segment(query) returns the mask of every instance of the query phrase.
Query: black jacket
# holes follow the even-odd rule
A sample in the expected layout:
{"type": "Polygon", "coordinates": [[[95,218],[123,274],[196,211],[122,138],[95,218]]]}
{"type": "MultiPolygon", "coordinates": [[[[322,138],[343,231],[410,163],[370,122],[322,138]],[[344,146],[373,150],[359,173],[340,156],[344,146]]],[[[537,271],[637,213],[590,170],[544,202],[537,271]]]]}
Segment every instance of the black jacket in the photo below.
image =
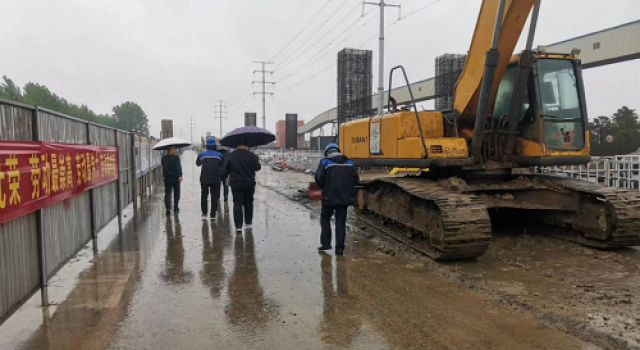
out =
{"type": "Polygon", "coordinates": [[[359,181],[359,177],[356,169],[352,161],[347,157],[341,154],[337,154],[330,157],[324,158],[320,163],[316,171],[315,178],[317,184],[322,190],[322,204],[330,206],[347,206],[356,204],[356,185],[359,181]]]}
{"type": "Polygon", "coordinates": [[[223,170],[222,164],[223,160],[223,155],[219,152],[215,150],[207,150],[199,154],[196,160],[196,166],[202,166],[200,177],[200,182],[203,184],[219,184],[222,176],[223,170]]]}
{"type": "Polygon", "coordinates": [[[176,181],[183,176],[182,168],[180,159],[178,155],[173,155],[167,154],[162,157],[161,161],[164,179],[168,181],[176,181]]]}
{"type": "Polygon", "coordinates": [[[222,159],[221,170],[222,170],[220,174],[221,178],[221,180],[225,180],[226,178],[225,171],[228,159],[228,158],[230,154],[227,150],[218,150],[218,152],[222,154],[222,159]]]}
{"type": "Polygon", "coordinates": [[[229,154],[225,168],[224,175],[229,177],[230,184],[239,183],[255,183],[255,173],[261,169],[261,165],[257,156],[248,150],[237,149],[229,154]]]}

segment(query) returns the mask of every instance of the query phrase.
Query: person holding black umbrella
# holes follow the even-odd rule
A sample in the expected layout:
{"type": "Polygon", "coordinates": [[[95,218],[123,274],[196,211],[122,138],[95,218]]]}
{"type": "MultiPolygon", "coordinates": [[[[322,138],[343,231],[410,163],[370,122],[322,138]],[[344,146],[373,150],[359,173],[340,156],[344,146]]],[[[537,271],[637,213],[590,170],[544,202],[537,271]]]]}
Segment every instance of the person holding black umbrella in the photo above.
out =
{"type": "Polygon", "coordinates": [[[177,146],[170,146],[168,149],[168,154],[164,155],[161,160],[165,189],[165,201],[166,215],[170,215],[171,205],[171,197],[173,192],[174,211],[176,214],[180,211],[178,206],[180,198],[180,185],[183,175],[180,158],[177,154],[177,146]]]}
{"type": "Polygon", "coordinates": [[[257,156],[249,150],[248,146],[242,143],[237,146],[235,150],[229,154],[224,174],[229,177],[229,181],[233,198],[233,213],[236,232],[242,232],[243,224],[246,229],[252,228],[253,210],[253,205],[256,182],[255,181],[255,173],[261,169],[261,165],[257,156]]]}
{"type": "Polygon", "coordinates": [[[266,129],[249,126],[235,129],[229,133],[220,141],[221,145],[236,148],[228,157],[224,174],[229,177],[229,182],[233,196],[234,207],[233,210],[236,232],[241,232],[244,222],[246,229],[252,228],[253,210],[253,198],[256,184],[255,177],[255,173],[261,169],[259,158],[249,150],[249,148],[267,144],[275,140],[275,135],[266,129]]]}

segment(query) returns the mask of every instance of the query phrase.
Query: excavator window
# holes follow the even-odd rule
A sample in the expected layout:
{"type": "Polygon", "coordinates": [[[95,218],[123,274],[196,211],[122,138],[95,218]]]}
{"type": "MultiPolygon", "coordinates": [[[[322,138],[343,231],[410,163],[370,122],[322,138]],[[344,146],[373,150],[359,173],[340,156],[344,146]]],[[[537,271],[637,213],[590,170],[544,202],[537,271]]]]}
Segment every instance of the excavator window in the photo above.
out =
{"type": "Polygon", "coordinates": [[[585,146],[584,131],[584,123],[576,74],[574,65],[571,60],[555,59],[540,59],[536,61],[537,83],[540,99],[542,117],[544,121],[544,135],[545,143],[550,149],[564,151],[582,150],[585,146]]]}
{"type": "MultiPolygon", "coordinates": [[[[517,63],[509,65],[500,83],[494,108],[493,115],[498,118],[504,117],[509,114],[513,96],[514,85],[516,81],[517,71],[517,63]]],[[[520,119],[522,121],[530,108],[531,104],[530,103],[528,91],[526,91],[521,110],[520,119]]]]}

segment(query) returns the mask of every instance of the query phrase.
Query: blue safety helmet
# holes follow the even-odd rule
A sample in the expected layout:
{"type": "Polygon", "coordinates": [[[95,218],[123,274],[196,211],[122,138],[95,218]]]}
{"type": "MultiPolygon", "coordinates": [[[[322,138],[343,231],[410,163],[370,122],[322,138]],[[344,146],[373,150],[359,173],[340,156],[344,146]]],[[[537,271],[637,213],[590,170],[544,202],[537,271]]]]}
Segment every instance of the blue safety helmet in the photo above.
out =
{"type": "Polygon", "coordinates": [[[206,140],[206,146],[216,146],[216,141],[214,137],[207,137],[206,140]]]}
{"type": "Polygon", "coordinates": [[[336,151],[340,152],[340,150],[337,144],[333,143],[329,143],[325,148],[324,152],[325,156],[327,155],[329,151],[334,150],[338,150],[336,151]]]}

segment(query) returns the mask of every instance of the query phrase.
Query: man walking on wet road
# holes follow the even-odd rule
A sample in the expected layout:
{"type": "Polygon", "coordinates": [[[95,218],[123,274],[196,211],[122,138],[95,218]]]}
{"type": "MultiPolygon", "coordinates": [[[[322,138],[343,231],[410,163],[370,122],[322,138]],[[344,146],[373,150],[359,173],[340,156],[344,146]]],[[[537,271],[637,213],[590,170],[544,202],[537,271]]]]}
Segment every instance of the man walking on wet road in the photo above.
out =
{"type": "Polygon", "coordinates": [[[255,180],[255,173],[261,169],[259,158],[249,150],[249,147],[245,145],[239,145],[228,157],[224,173],[229,179],[234,202],[233,213],[236,232],[242,232],[243,221],[245,225],[244,227],[248,229],[252,227],[253,209],[253,203],[256,183],[255,180]]]}
{"type": "Polygon", "coordinates": [[[223,172],[222,163],[223,159],[223,155],[216,150],[216,142],[214,137],[207,137],[206,142],[206,150],[198,155],[195,166],[202,167],[200,175],[201,191],[201,204],[202,218],[206,220],[207,214],[209,192],[211,195],[211,207],[210,218],[215,219],[217,211],[220,194],[220,183],[223,172]]]}
{"type": "Polygon", "coordinates": [[[172,147],[168,149],[168,154],[164,155],[161,160],[165,189],[165,202],[166,214],[170,216],[171,204],[171,196],[173,191],[174,202],[174,212],[179,213],[180,185],[183,175],[180,158],[177,154],[177,147],[172,147]]]}
{"type": "Polygon", "coordinates": [[[322,190],[321,229],[321,246],[317,249],[322,251],[331,249],[332,232],[331,231],[331,218],[335,213],[336,248],[335,246],[336,255],[343,255],[345,245],[347,209],[349,205],[355,205],[356,201],[356,185],[359,181],[357,170],[349,158],[341,154],[338,145],[331,143],[325,149],[325,158],[320,162],[315,175],[315,181],[322,190]]]}

